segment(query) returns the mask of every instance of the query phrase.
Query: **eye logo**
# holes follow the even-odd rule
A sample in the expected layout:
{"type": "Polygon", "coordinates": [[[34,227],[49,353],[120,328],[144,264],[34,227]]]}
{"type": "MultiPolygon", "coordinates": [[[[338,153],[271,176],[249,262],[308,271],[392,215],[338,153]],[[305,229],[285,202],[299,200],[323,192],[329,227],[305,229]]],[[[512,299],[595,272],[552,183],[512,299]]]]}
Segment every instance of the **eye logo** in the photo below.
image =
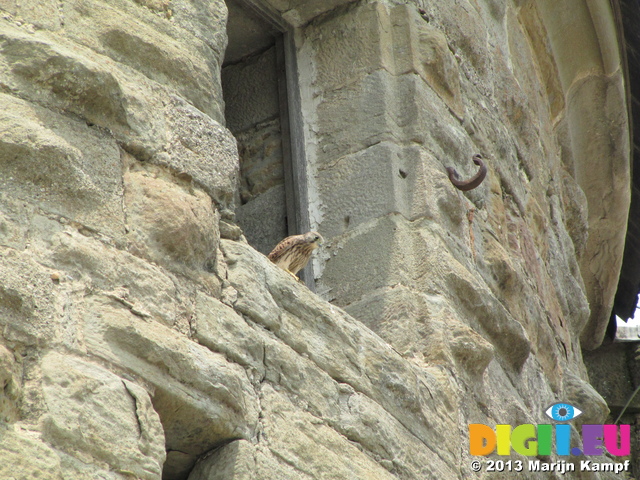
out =
{"type": "Polygon", "coordinates": [[[564,422],[572,420],[582,414],[582,411],[575,407],[567,403],[557,403],[550,406],[545,412],[545,414],[554,420],[560,422],[564,422]]]}

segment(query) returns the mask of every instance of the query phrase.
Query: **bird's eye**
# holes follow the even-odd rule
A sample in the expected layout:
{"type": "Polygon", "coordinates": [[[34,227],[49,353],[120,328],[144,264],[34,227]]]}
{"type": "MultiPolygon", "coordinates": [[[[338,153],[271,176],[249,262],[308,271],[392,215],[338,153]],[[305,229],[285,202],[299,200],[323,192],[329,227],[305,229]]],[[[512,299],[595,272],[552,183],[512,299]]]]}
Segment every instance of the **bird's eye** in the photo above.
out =
{"type": "Polygon", "coordinates": [[[554,420],[560,422],[564,422],[572,420],[582,414],[582,411],[575,407],[567,403],[557,403],[550,406],[545,412],[545,414],[554,420]]]}

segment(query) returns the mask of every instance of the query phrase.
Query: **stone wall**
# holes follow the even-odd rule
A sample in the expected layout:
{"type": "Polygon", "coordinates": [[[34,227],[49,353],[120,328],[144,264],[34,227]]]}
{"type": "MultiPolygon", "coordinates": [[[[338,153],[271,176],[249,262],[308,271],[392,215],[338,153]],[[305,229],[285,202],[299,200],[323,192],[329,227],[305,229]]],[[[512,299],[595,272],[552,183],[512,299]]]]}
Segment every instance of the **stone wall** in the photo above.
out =
{"type": "Polygon", "coordinates": [[[313,182],[311,201],[316,226],[331,240],[317,262],[320,292],[382,336],[404,356],[426,369],[448,368],[459,393],[456,403],[469,419],[484,424],[513,415],[512,407],[531,424],[545,422],[542,406],[570,396],[575,381],[592,394],[593,406],[605,404],[589,385],[580,347],[592,348],[601,342],[611,309],[621,259],[629,198],[629,146],[623,74],[609,10],[579,1],[563,13],[549,2],[529,2],[498,6],[496,2],[405,5],[401,2],[352,4],[338,14],[315,20],[300,33],[304,103],[315,106],[308,116],[307,132],[313,182]],[[486,156],[490,175],[480,188],[464,194],[452,188],[444,167],[452,165],[469,177],[476,171],[469,159],[476,151],[486,156]],[[568,59],[567,35],[580,37],[581,49],[573,48],[568,59]],[[503,389],[505,378],[513,378],[512,389],[503,389]],[[459,343],[460,331],[469,335],[469,341],[459,343]],[[475,391],[479,376],[485,389],[475,391]],[[503,404],[494,401],[500,390],[503,404]],[[559,31],[567,21],[573,27],[559,31]]]}
{"type": "MultiPolygon", "coordinates": [[[[265,2],[295,27],[313,222],[328,241],[316,260],[322,299],[291,279],[248,244],[232,217],[240,188],[237,143],[224,124],[220,74],[225,45],[226,8],[222,1],[72,0],[53,2],[0,0],[0,423],[0,478],[83,479],[440,479],[485,478],[470,471],[466,444],[468,423],[546,423],[542,408],[557,400],[569,401],[585,411],[576,424],[603,422],[609,410],[589,384],[579,344],[597,345],[621,258],[620,234],[627,214],[628,158],[623,88],[607,2],[571,0],[570,13],[582,54],[571,57],[562,28],[567,22],[552,0],[500,2],[360,2],[312,0],[265,2]],[[471,175],[470,155],[479,151],[488,158],[489,177],[481,187],[465,195],[453,189],[443,173],[446,165],[471,175]]],[[[573,478],[609,478],[604,474],[582,473],[573,478]]]]}

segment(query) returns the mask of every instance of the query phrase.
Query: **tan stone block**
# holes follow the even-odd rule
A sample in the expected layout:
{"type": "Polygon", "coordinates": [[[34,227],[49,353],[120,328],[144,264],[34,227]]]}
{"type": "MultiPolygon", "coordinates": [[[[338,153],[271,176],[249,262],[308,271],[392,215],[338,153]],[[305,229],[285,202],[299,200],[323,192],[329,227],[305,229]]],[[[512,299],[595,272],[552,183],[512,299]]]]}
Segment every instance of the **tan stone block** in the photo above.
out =
{"type": "Polygon", "coordinates": [[[75,357],[51,352],[42,359],[43,393],[48,412],[42,420],[44,427],[43,436],[45,440],[87,463],[105,462],[114,470],[130,473],[141,479],[156,480],[161,473],[165,458],[164,437],[161,422],[146,391],[137,385],[121,378],[100,366],[75,357]]]}
{"type": "MultiPolygon", "coordinates": [[[[213,50],[219,59],[223,58],[228,39],[226,32],[228,10],[224,0],[212,0],[204,3],[187,0],[169,0],[169,8],[164,10],[165,15],[172,24],[174,23],[186,33],[187,38],[192,35],[206,44],[207,48],[199,47],[200,55],[207,57],[211,54],[205,50],[213,50]]],[[[211,66],[212,72],[216,75],[215,67],[211,66]]],[[[131,4],[127,0],[123,0],[123,4],[131,4]]],[[[216,96],[216,100],[221,101],[222,97],[216,96]]],[[[218,68],[222,63],[221,59],[218,63],[218,68]]]]}
{"type": "Polygon", "coordinates": [[[569,127],[574,155],[581,159],[576,164],[576,180],[587,197],[589,234],[580,263],[580,267],[591,309],[590,319],[581,335],[582,348],[593,349],[601,343],[609,320],[620,272],[628,214],[630,191],[629,135],[626,109],[618,107],[624,103],[625,94],[621,75],[617,74],[611,77],[591,76],[577,81],[568,96],[569,127]],[[592,114],[595,110],[602,112],[601,116],[592,114]],[[604,158],[608,161],[598,161],[604,158]]]}
{"type": "Polygon", "coordinates": [[[14,422],[19,419],[18,408],[18,404],[22,395],[22,365],[19,357],[16,357],[14,353],[1,344],[0,347],[0,420],[6,423],[14,422]]]}
{"type": "Polygon", "coordinates": [[[433,88],[416,75],[410,74],[396,76],[383,69],[374,72],[340,89],[325,92],[318,99],[316,123],[318,127],[316,156],[318,168],[322,169],[345,156],[386,141],[401,144],[414,143],[424,145],[437,159],[460,162],[462,158],[465,165],[470,162],[471,155],[479,148],[473,144],[463,126],[457,118],[450,115],[449,107],[433,88]]]}
{"type": "Polygon", "coordinates": [[[265,412],[264,425],[264,435],[270,450],[277,456],[299,471],[306,472],[313,478],[339,479],[354,478],[365,480],[373,480],[392,479],[396,477],[359,450],[342,436],[311,415],[297,409],[285,398],[270,387],[263,387],[263,407],[265,412]]]}
{"type": "MultiPolygon", "coordinates": [[[[522,64],[522,72],[531,74],[538,73],[539,77],[544,83],[546,96],[548,101],[551,115],[554,119],[560,115],[565,106],[565,100],[558,74],[558,70],[545,27],[541,19],[535,2],[529,2],[519,9],[518,14],[518,20],[522,28],[526,33],[530,46],[531,52],[535,57],[537,69],[527,68],[522,64]]],[[[517,56],[514,60],[518,61],[520,60],[517,56]]]]}
{"type": "Polygon", "coordinates": [[[417,291],[435,291],[457,301],[454,307],[458,317],[465,318],[464,323],[486,336],[516,368],[520,368],[529,356],[531,345],[523,326],[500,302],[482,280],[474,275],[470,268],[469,252],[459,250],[457,259],[442,239],[448,237],[435,226],[430,228],[428,224],[408,221],[399,215],[388,215],[357,228],[334,241],[332,245],[332,255],[326,263],[322,278],[323,282],[331,286],[330,294],[337,304],[348,305],[363,298],[372,291],[401,284],[417,291]],[[349,282],[339,281],[338,278],[350,278],[349,282]],[[375,259],[371,259],[371,251],[377,252],[375,259]]]}
{"type": "Polygon", "coordinates": [[[316,17],[322,14],[354,2],[354,0],[266,0],[269,5],[281,14],[286,21],[295,27],[299,27],[304,25],[316,17]]]}
{"type": "Polygon", "coordinates": [[[250,439],[254,436],[258,420],[259,405],[257,395],[242,367],[226,360],[224,356],[192,341],[177,331],[152,322],[146,322],[126,309],[117,301],[102,295],[95,295],[85,300],[82,316],[85,328],[84,333],[88,352],[120,369],[130,372],[152,390],[153,407],[160,417],[166,439],[166,450],[182,452],[181,458],[172,458],[166,468],[190,469],[199,455],[226,441],[241,438],[250,439]]]}
{"type": "MultiPolygon", "coordinates": [[[[444,4],[423,4],[426,11],[426,17],[439,29],[446,33],[447,43],[454,54],[465,76],[475,83],[477,88],[484,88],[487,84],[483,83],[489,79],[491,74],[492,58],[489,51],[493,42],[500,38],[502,18],[497,24],[490,21],[481,9],[490,10],[489,2],[477,3],[470,3],[466,1],[455,1],[444,4]]],[[[504,2],[490,2],[502,6],[504,2]]],[[[500,6],[493,9],[499,10],[500,6]]]]}
{"type": "Polygon", "coordinates": [[[189,475],[189,480],[254,480],[258,474],[256,466],[255,447],[245,440],[238,440],[232,442],[217,449],[213,453],[197,463],[189,475]]]}
{"type": "Polygon", "coordinates": [[[426,294],[399,285],[377,291],[346,307],[347,312],[364,323],[383,338],[405,357],[422,366],[443,365],[448,368],[457,366],[464,372],[471,375],[482,375],[490,362],[494,357],[494,348],[489,342],[462,322],[443,297],[426,294]]]}
{"type": "Polygon", "coordinates": [[[110,132],[130,150],[147,159],[163,147],[164,120],[161,115],[160,98],[154,94],[148,80],[132,71],[122,72],[114,63],[86,48],[66,42],[62,39],[51,40],[45,33],[39,32],[28,34],[18,28],[4,24],[0,37],[4,45],[0,61],[0,67],[5,73],[5,82],[12,92],[20,97],[52,109],[72,113],[81,117],[88,123],[97,125],[110,132]]]}
{"type": "Polygon", "coordinates": [[[6,341],[27,345],[40,345],[55,344],[59,339],[59,304],[57,300],[57,288],[51,278],[51,271],[41,266],[28,254],[18,252],[9,248],[1,247],[0,252],[0,275],[2,282],[0,289],[0,324],[3,328],[2,335],[6,341]]]}
{"type": "Polygon", "coordinates": [[[458,118],[463,118],[465,113],[461,95],[459,72],[459,67],[449,48],[447,38],[443,32],[431,26],[424,20],[415,7],[406,5],[393,7],[389,13],[393,31],[394,75],[400,75],[410,73],[414,73],[420,76],[442,99],[458,118]]]}
{"type": "Polygon", "coordinates": [[[260,333],[249,325],[235,310],[216,299],[198,292],[195,307],[195,317],[192,327],[194,331],[194,338],[201,344],[215,352],[221,353],[231,360],[241,365],[253,369],[254,380],[264,378],[266,367],[264,363],[265,358],[266,340],[260,333]]]}
{"type": "Polygon", "coordinates": [[[7,9],[20,21],[42,28],[55,31],[59,30],[62,26],[64,17],[61,11],[61,4],[55,0],[37,0],[15,1],[8,0],[12,3],[7,9]]]}
{"type": "MultiPolygon", "coordinates": [[[[42,253],[42,262],[57,270],[61,275],[63,284],[76,281],[80,285],[86,285],[95,291],[100,291],[112,296],[140,316],[148,320],[152,319],[170,327],[176,324],[180,307],[178,291],[174,282],[167,272],[143,259],[124,251],[105,245],[98,240],[71,230],[54,235],[48,249],[42,253]]],[[[66,308],[73,310],[76,298],[66,298],[66,308]]]]}
{"type": "Polygon", "coordinates": [[[443,166],[424,149],[417,145],[402,147],[394,143],[384,141],[354,154],[343,157],[318,171],[317,178],[318,192],[322,201],[324,214],[322,224],[323,234],[329,238],[340,235],[369,221],[393,213],[399,213],[409,220],[413,221],[419,218],[439,219],[443,212],[445,217],[449,217],[452,203],[459,211],[460,205],[455,192],[450,186],[443,166]]]}
{"type": "Polygon", "coordinates": [[[127,214],[129,250],[136,255],[161,264],[174,262],[195,269],[207,269],[213,266],[219,238],[218,222],[219,215],[212,205],[211,198],[200,190],[173,183],[170,178],[165,179],[155,176],[153,171],[148,172],[144,171],[130,171],[125,174],[125,202],[127,214]]]}
{"type": "Polygon", "coordinates": [[[243,245],[239,242],[227,240],[221,240],[220,245],[228,269],[227,278],[229,282],[238,292],[238,298],[233,303],[235,310],[247,316],[257,323],[272,331],[277,331],[280,327],[281,311],[268,290],[265,271],[270,268],[279,268],[274,265],[264,256],[247,245],[243,245]]]}
{"type": "Polygon", "coordinates": [[[331,243],[330,256],[324,267],[321,285],[331,286],[330,295],[337,305],[345,306],[359,299],[364,295],[380,288],[398,284],[411,285],[418,274],[414,262],[420,255],[419,251],[412,250],[417,238],[410,230],[402,216],[393,213],[362,224],[331,243]],[[371,252],[376,252],[373,259],[371,252]]]}
{"type": "Polygon", "coordinates": [[[172,172],[184,177],[190,178],[210,196],[220,207],[229,207],[233,205],[238,186],[239,164],[237,142],[229,130],[179,97],[173,95],[165,102],[164,117],[167,123],[166,137],[160,137],[167,140],[163,151],[153,156],[151,162],[168,168],[172,172]]]}
{"type": "Polygon", "coordinates": [[[338,15],[317,24],[312,24],[305,29],[305,40],[311,48],[315,70],[314,85],[323,91],[329,91],[347,86],[382,68],[392,72],[393,68],[392,34],[388,10],[381,2],[358,6],[351,10],[349,16],[338,15]]]}
{"type": "Polygon", "coordinates": [[[20,480],[30,480],[36,478],[43,480],[63,480],[65,477],[61,468],[60,459],[57,452],[38,438],[37,434],[33,435],[28,432],[24,432],[11,428],[7,429],[3,428],[0,432],[0,478],[20,480]]]}
{"type": "Polygon", "coordinates": [[[124,231],[124,215],[121,208],[122,182],[122,169],[119,148],[114,140],[103,132],[89,127],[83,122],[75,120],[7,95],[1,94],[0,100],[0,166],[4,172],[0,180],[0,184],[4,193],[23,200],[51,214],[59,215],[117,239],[121,239],[124,231]]]}
{"type": "MultiPolygon", "coordinates": [[[[144,8],[136,8],[129,2],[106,2],[98,0],[74,0],[64,3],[64,16],[65,36],[119,63],[122,70],[133,69],[150,79],[177,92],[200,110],[219,122],[223,122],[222,91],[220,81],[220,70],[223,46],[219,46],[217,52],[206,45],[189,31],[178,28],[166,19],[153,14],[144,8]]],[[[222,2],[212,2],[210,9],[220,8],[222,2]]]]}
{"type": "Polygon", "coordinates": [[[565,372],[562,385],[564,397],[570,404],[578,406],[583,413],[574,421],[577,425],[581,426],[585,424],[604,424],[609,414],[609,408],[606,402],[593,386],[573,373],[565,372]]]}

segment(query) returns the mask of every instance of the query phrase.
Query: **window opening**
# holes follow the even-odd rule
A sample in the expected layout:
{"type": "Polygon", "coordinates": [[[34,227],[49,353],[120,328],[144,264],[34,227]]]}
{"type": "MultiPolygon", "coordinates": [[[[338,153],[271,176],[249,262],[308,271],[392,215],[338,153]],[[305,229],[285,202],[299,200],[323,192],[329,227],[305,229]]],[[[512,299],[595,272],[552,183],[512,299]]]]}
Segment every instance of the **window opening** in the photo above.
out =
{"type": "MultiPolygon", "coordinates": [[[[258,0],[226,0],[229,13],[227,29],[228,44],[222,69],[222,83],[227,126],[237,139],[240,159],[240,184],[236,201],[236,218],[250,244],[265,255],[284,237],[310,230],[308,212],[302,121],[292,32],[281,19],[258,0]]],[[[309,264],[300,275],[310,289],[314,288],[312,268],[309,264]]]]}

